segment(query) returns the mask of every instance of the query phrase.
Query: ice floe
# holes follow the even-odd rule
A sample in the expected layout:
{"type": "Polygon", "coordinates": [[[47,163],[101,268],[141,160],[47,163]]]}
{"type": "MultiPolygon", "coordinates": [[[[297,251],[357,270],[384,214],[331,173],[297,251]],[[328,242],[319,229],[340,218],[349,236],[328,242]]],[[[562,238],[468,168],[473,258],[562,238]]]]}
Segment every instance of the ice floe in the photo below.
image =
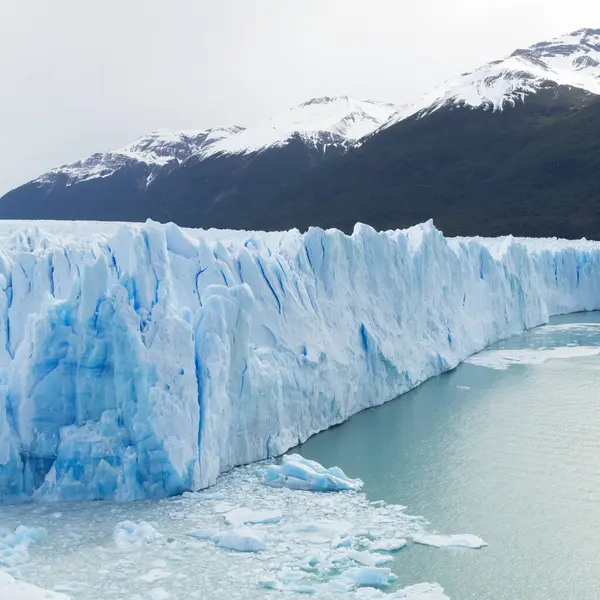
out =
{"type": "Polygon", "coordinates": [[[337,467],[327,469],[315,461],[308,460],[296,454],[283,456],[281,464],[269,466],[263,479],[267,485],[274,487],[286,487],[292,489],[325,492],[351,490],[360,490],[364,483],[359,479],[352,479],[346,476],[344,472],[337,467]]]}
{"type": "Polygon", "coordinates": [[[219,547],[233,550],[241,552],[256,552],[265,548],[265,543],[261,536],[257,533],[248,528],[239,528],[222,533],[218,533],[212,538],[219,547]]]}
{"type": "Polygon", "coordinates": [[[252,510],[241,507],[230,511],[224,516],[227,523],[234,525],[245,524],[276,523],[280,521],[282,517],[282,514],[276,511],[258,510],[252,510]]]}
{"type": "Polygon", "coordinates": [[[153,526],[146,522],[135,523],[131,521],[125,521],[117,524],[114,530],[113,535],[114,543],[119,549],[127,551],[132,550],[141,546],[152,542],[162,537],[161,535],[153,526]]]}
{"type": "Polygon", "coordinates": [[[469,358],[466,362],[474,365],[499,370],[505,370],[514,364],[537,365],[542,364],[549,360],[580,358],[600,355],[600,346],[570,346],[568,347],[547,348],[499,349],[492,349],[483,351],[469,358]]]}
{"type": "MultiPolygon", "coordinates": [[[[33,529],[43,522],[48,528],[47,535],[37,541],[35,548],[19,567],[18,578],[55,594],[47,598],[66,600],[65,592],[73,600],[152,600],[184,598],[191,600],[260,600],[281,597],[281,593],[309,594],[320,600],[360,600],[375,599],[446,600],[443,590],[433,583],[399,587],[394,573],[397,568],[394,551],[411,552],[411,542],[428,539],[429,543],[448,539],[475,547],[475,536],[428,536],[425,520],[406,514],[404,506],[369,501],[363,493],[351,489],[329,494],[264,485],[266,470],[280,463],[270,461],[236,469],[219,479],[214,489],[159,501],[132,503],[71,503],[64,505],[35,504],[0,507],[0,519],[15,531],[17,523],[27,522],[33,529]],[[60,519],[51,518],[58,508],[62,515],[60,519]]],[[[326,470],[314,463],[313,471],[326,470]]]]}
{"type": "Polygon", "coordinates": [[[468,534],[460,534],[446,535],[423,533],[419,533],[412,536],[412,539],[415,543],[432,546],[439,548],[444,547],[460,547],[478,549],[487,546],[487,543],[476,535],[468,534]]]}
{"type": "Polygon", "coordinates": [[[28,561],[30,557],[29,554],[29,547],[32,543],[40,541],[46,534],[45,528],[32,528],[22,525],[18,525],[13,533],[0,527],[0,568],[14,568],[28,561]]]}

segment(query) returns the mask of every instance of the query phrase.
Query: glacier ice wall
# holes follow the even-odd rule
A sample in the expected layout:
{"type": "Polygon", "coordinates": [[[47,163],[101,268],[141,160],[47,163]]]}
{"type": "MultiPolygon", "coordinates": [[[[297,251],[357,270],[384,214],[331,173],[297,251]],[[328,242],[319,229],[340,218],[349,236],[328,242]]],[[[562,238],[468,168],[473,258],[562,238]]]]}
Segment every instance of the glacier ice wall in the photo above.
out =
{"type": "Polygon", "coordinates": [[[336,231],[265,233],[190,230],[149,222],[143,225],[6,222],[0,225],[0,499],[32,497],[49,499],[154,498],[208,486],[231,467],[278,454],[360,410],[383,403],[457,364],[491,342],[547,321],[549,314],[600,308],[600,244],[550,240],[446,239],[430,222],[404,231],[379,233],[361,224],[350,237],[336,231]]]}

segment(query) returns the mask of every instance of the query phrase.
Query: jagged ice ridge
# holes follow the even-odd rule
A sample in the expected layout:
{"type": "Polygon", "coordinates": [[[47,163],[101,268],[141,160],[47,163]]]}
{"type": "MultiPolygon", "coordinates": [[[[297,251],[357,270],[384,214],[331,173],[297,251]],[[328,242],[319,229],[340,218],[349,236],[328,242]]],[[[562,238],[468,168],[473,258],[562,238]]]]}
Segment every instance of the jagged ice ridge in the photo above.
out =
{"type": "Polygon", "coordinates": [[[404,231],[379,232],[359,224],[352,235],[318,229],[270,233],[187,230],[151,222],[142,225],[81,223],[3,222],[0,231],[0,499],[31,497],[50,499],[155,498],[210,486],[220,473],[238,465],[276,455],[361,410],[389,400],[457,364],[490,343],[546,321],[551,314],[600,308],[600,244],[582,241],[446,239],[430,222],[404,231]]]}

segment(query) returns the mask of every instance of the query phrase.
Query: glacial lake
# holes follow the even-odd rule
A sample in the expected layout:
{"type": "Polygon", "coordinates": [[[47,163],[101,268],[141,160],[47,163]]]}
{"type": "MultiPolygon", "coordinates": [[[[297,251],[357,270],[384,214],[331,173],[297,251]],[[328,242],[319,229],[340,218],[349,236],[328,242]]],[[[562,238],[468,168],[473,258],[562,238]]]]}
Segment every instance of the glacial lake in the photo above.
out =
{"type": "Polygon", "coordinates": [[[401,585],[417,581],[437,581],[454,600],[597,600],[600,596],[600,357],[594,353],[600,344],[600,315],[596,312],[553,318],[549,324],[494,345],[473,360],[486,366],[466,363],[387,404],[361,413],[342,424],[312,438],[296,450],[307,458],[342,467],[346,472],[363,479],[369,499],[406,504],[410,514],[424,515],[434,528],[446,532],[469,532],[482,537],[490,546],[481,550],[437,549],[416,545],[396,555],[394,569],[401,585]]]}
{"type": "MultiPolygon", "coordinates": [[[[383,591],[395,594],[396,590],[425,582],[438,582],[451,600],[599,600],[600,586],[600,313],[586,313],[551,319],[551,323],[495,345],[453,370],[382,406],[360,413],[341,425],[317,435],[293,451],[328,466],[339,465],[349,476],[364,479],[364,493],[313,493],[266,487],[263,483],[265,464],[249,465],[222,476],[214,488],[180,498],[119,504],[110,502],[0,506],[0,565],[27,582],[68,595],[74,600],[254,600],[307,597],[271,588],[276,584],[308,586],[317,591],[312,597],[333,600],[366,598],[365,589],[343,593],[320,592],[353,564],[350,554],[327,572],[327,565],[339,540],[349,539],[364,557],[364,546],[407,537],[409,544],[393,554],[388,566],[399,578],[383,591]],[[238,509],[275,512],[279,517],[250,526],[265,540],[265,549],[255,553],[242,553],[216,547],[210,536],[231,526],[230,514],[238,509]],[[473,534],[488,542],[485,548],[435,548],[410,541],[417,533],[473,534]],[[23,544],[10,537],[19,525],[33,528],[23,544]],[[119,540],[118,533],[146,521],[137,534],[119,540]],[[422,514],[429,525],[409,516],[422,514]]],[[[409,600],[438,600],[441,596],[438,588],[422,586],[410,590],[409,600]]]]}

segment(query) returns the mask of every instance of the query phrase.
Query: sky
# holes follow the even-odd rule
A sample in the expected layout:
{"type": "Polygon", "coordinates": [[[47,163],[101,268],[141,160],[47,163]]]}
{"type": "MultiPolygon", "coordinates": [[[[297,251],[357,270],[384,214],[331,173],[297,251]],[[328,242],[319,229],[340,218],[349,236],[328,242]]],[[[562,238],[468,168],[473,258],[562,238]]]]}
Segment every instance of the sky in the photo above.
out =
{"type": "Polygon", "coordinates": [[[343,95],[401,103],[414,102],[424,93],[449,78],[528,45],[583,27],[600,28],[600,4],[595,0],[581,0],[571,3],[558,0],[320,0],[35,0],[0,0],[0,195],[50,169],[97,152],[119,148],[144,133],[159,129],[201,129],[213,126],[251,123],[316,96],[343,95]]]}

